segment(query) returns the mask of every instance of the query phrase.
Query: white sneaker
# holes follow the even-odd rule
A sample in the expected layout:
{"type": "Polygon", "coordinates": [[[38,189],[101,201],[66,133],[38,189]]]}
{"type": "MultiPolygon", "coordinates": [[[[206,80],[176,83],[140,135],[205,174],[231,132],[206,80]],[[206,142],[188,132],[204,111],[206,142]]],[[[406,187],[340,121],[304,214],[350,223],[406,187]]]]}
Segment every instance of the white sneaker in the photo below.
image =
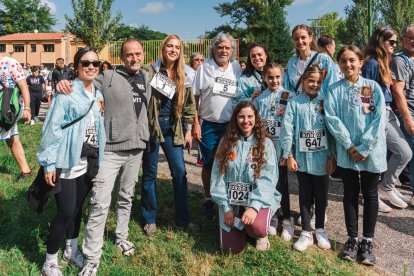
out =
{"type": "Polygon", "coordinates": [[[278,219],[276,215],[274,215],[271,220],[268,230],[268,234],[273,236],[277,235],[278,219]]]}
{"type": "Polygon", "coordinates": [[[378,191],[379,196],[381,199],[385,199],[387,200],[394,206],[398,208],[403,209],[408,207],[407,203],[405,203],[395,192],[394,194],[394,190],[388,191],[385,190],[380,187],[379,186],[378,191]]]}
{"type": "Polygon", "coordinates": [[[44,276],[64,276],[64,275],[61,271],[59,266],[58,265],[53,263],[49,263],[45,262],[42,268],[41,275],[44,276]]]}
{"type": "Polygon", "coordinates": [[[330,249],[331,247],[331,245],[327,235],[325,229],[317,229],[315,232],[315,234],[317,242],[319,248],[324,249],[330,249]]]}
{"type": "Polygon", "coordinates": [[[304,251],[306,250],[308,246],[313,244],[313,237],[312,232],[304,231],[302,231],[301,234],[300,238],[294,243],[293,248],[296,250],[300,251],[304,251]]]}
{"type": "Polygon", "coordinates": [[[86,264],[83,268],[78,274],[78,276],[96,276],[97,274],[97,270],[99,266],[99,264],[90,263],[86,263],[86,264]]]}
{"type": "Polygon", "coordinates": [[[410,196],[401,194],[401,192],[396,188],[394,188],[393,191],[396,195],[406,203],[408,203],[406,204],[410,203],[411,198],[410,196]]]}
{"type": "Polygon", "coordinates": [[[76,252],[71,254],[66,250],[65,250],[62,257],[62,261],[66,263],[72,263],[76,265],[81,268],[83,268],[85,264],[85,262],[83,254],[78,250],[76,250],[76,252]]]}
{"type": "Polygon", "coordinates": [[[289,241],[293,238],[294,232],[294,228],[293,219],[291,218],[288,220],[284,219],[283,222],[283,228],[281,236],[285,241],[289,241]]]}
{"type": "Polygon", "coordinates": [[[263,238],[260,238],[256,239],[256,250],[261,251],[267,251],[270,247],[270,243],[267,236],[263,238]]]}
{"type": "Polygon", "coordinates": [[[35,125],[35,121],[33,119],[31,120],[30,121],[29,125],[35,125]]]}
{"type": "Polygon", "coordinates": [[[122,253],[123,256],[130,256],[134,255],[135,251],[135,248],[133,243],[127,240],[123,240],[119,242],[118,242],[117,246],[118,250],[122,253]]]}
{"type": "Polygon", "coordinates": [[[386,204],[379,198],[378,197],[379,211],[380,212],[387,213],[391,212],[392,208],[390,207],[386,204]]]}

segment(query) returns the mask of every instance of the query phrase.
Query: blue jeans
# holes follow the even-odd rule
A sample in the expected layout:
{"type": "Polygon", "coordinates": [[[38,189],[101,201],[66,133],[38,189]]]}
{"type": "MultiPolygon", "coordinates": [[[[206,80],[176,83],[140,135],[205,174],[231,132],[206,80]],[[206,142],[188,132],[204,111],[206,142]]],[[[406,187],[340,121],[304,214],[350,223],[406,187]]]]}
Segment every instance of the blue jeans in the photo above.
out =
{"type": "Polygon", "coordinates": [[[177,226],[187,226],[190,222],[187,204],[187,184],[186,171],[183,153],[183,145],[173,145],[174,135],[172,128],[174,121],[172,118],[164,117],[160,117],[159,122],[163,136],[165,141],[161,143],[159,142],[150,142],[150,149],[145,151],[143,155],[142,167],[143,171],[141,193],[141,210],[145,224],[151,224],[156,223],[157,209],[157,204],[156,181],[158,165],[159,151],[161,145],[168,163],[172,178],[174,193],[175,215],[175,222],[177,226]]]}
{"type": "MultiPolygon", "coordinates": [[[[412,151],[413,153],[414,151],[414,136],[409,135],[405,129],[404,125],[404,121],[400,114],[398,114],[398,118],[400,122],[400,126],[401,130],[405,137],[412,151]]],[[[411,185],[411,189],[413,192],[414,194],[414,157],[409,163],[410,173],[411,179],[410,181],[411,185]]]]}

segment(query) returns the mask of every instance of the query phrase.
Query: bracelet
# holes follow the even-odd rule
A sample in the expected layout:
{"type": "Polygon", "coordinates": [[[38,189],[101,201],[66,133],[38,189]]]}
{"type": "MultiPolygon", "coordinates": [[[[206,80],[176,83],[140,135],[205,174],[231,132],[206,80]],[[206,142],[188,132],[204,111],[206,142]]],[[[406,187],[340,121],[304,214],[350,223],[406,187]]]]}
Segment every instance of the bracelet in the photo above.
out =
{"type": "Polygon", "coordinates": [[[23,106],[25,107],[22,109],[27,110],[29,110],[30,112],[31,108],[27,106],[23,106]]]}

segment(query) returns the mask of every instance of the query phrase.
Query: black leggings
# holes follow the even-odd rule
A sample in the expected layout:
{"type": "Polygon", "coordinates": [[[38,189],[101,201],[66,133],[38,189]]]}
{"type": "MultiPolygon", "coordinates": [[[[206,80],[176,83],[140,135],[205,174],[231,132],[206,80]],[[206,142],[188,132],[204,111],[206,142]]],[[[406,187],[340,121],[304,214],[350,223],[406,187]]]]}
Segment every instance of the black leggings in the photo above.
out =
{"type": "Polygon", "coordinates": [[[36,116],[40,115],[39,114],[41,104],[42,94],[43,93],[30,93],[30,104],[32,119],[36,116]]]}
{"type": "Polygon", "coordinates": [[[300,211],[302,222],[302,230],[311,232],[311,224],[310,226],[311,212],[311,206],[315,203],[315,229],[324,228],[325,213],[327,205],[328,200],[328,196],[329,176],[327,175],[320,176],[307,173],[303,172],[297,172],[297,176],[299,184],[299,195],[300,211]]]}
{"type": "Polygon", "coordinates": [[[91,190],[92,184],[91,179],[85,174],[74,179],[60,179],[61,185],[61,192],[55,195],[57,210],[56,216],[50,226],[49,233],[47,240],[47,254],[54,254],[58,252],[61,243],[64,238],[66,231],[66,239],[72,239],[77,238],[79,235],[82,213],[82,206],[87,194],[91,190]]]}
{"type": "Polygon", "coordinates": [[[345,216],[345,220],[348,234],[349,237],[354,238],[358,238],[358,201],[360,190],[362,190],[363,200],[364,198],[363,221],[363,236],[367,238],[373,238],[378,212],[378,193],[379,173],[373,173],[366,171],[359,172],[351,169],[342,169],[342,176],[344,187],[344,194],[343,203],[345,216]]]}
{"type": "Polygon", "coordinates": [[[291,215],[290,208],[290,197],[288,183],[288,175],[287,166],[282,166],[278,165],[279,171],[279,177],[278,182],[276,187],[277,189],[281,194],[281,207],[283,214],[283,218],[286,219],[290,219],[291,215]]]}

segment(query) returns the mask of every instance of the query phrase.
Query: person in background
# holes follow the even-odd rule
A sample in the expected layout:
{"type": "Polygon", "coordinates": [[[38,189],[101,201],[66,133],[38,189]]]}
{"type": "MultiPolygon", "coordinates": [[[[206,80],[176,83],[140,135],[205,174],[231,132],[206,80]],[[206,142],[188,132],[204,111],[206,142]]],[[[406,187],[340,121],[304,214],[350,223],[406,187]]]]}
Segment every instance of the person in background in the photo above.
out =
{"type": "Polygon", "coordinates": [[[104,61],[104,63],[103,61],[100,67],[100,73],[101,73],[106,70],[112,70],[113,68],[113,66],[108,61],[104,61]]]}
{"type": "Polygon", "coordinates": [[[245,70],[247,66],[247,63],[244,61],[240,61],[239,64],[241,68],[243,73],[244,73],[245,70]]]}
{"type": "Polygon", "coordinates": [[[29,125],[33,125],[37,122],[39,122],[39,118],[38,117],[40,109],[41,101],[43,95],[46,91],[46,86],[45,81],[42,75],[40,75],[40,68],[34,65],[31,69],[32,75],[29,76],[26,80],[29,90],[30,94],[31,108],[31,112],[32,118],[29,125]]]}
{"type": "Polygon", "coordinates": [[[397,46],[397,33],[392,29],[388,27],[381,27],[375,30],[368,43],[365,50],[365,60],[362,69],[362,77],[374,80],[380,85],[385,98],[387,118],[386,131],[386,142],[388,151],[391,153],[387,165],[387,170],[382,177],[378,190],[379,198],[379,212],[390,212],[391,208],[381,200],[387,200],[394,206],[402,209],[407,207],[410,201],[409,197],[403,195],[396,189],[395,185],[398,181],[399,176],[412,157],[412,151],[403,134],[399,126],[399,122],[391,107],[393,99],[391,89],[392,80],[391,71],[389,66],[395,49],[397,46]]]}
{"type": "MultiPolygon", "coordinates": [[[[400,42],[401,40],[401,52],[395,55],[391,62],[390,68],[391,70],[392,84],[391,89],[395,105],[397,109],[395,112],[400,122],[400,127],[412,151],[414,152],[414,60],[413,62],[414,54],[413,40],[414,36],[414,25],[409,25],[401,29],[400,42]]],[[[410,162],[411,189],[413,196],[411,199],[410,204],[414,207],[414,161],[412,158],[410,162]]]]}
{"type": "MultiPolygon", "coordinates": [[[[191,82],[192,83],[199,66],[204,63],[204,57],[202,53],[198,52],[194,52],[190,57],[189,64],[186,68],[186,73],[188,78],[190,78],[191,82]]],[[[199,147],[197,147],[198,153],[196,164],[198,166],[202,167],[203,163],[200,152],[199,147]]]]}
{"type": "Polygon", "coordinates": [[[59,186],[61,191],[55,194],[57,212],[55,217],[51,223],[48,231],[46,260],[43,265],[41,275],[48,275],[63,276],[58,263],[58,252],[62,241],[66,236],[66,247],[62,257],[63,262],[71,262],[81,268],[84,266],[84,258],[78,247],[78,243],[82,214],[82,206],[92,186],[92,178],[96,175],[106,142],[103,117],[103,95],[94,87],[93,80],[98,74],[100,62],[97,53],[89,47],[85,47],[78,50],[74,58],[77,77],[73,82],[73,91],[70,95],[56,94],[47,114],[42,133],[42,138],[37,156],[40,164],[45,168],[45,181],[51,188],[59,186]],[[63,127],[86,115],[79,121],[63,129],[63,127]]]}
{"type": "Polygon", "coordinates": [[[262,251],[270,249],[270,244],[267,236],[270,219],[279,206],[280,195],[275,188],[278,176],[276,152],[272,141],[268,138],[259,114],[252,102],[242,101],[235,108],[227,128],[226,133],[220,143],[215,158],[211,178],[211,194],[213,199],[219,207],[220,239],[221,247],[224,253],[239,254],[243,251],[246,245],[246,234],[256,240],[256,249],[262,251]]]}
{"type": "Polygon", "coordinates": [[[64,80],[72,80],[73,78],[73,73],[71,69],[67,66],[64,63],[64,59],[59,57],[56,61],[55,67],[52,72],[51,75],[51,79],[52,93],[53,95],[56,91],[56,85],[59,81],[64,80]]]}
{"type": "MultiPolygon", "coordinates": [[[[31,119],[30,96],[22,66],[18,62],[16,59],[4,56],[0,52],[0,65],[2,66],[2,70],[0,70],[0,81],[4,87],[11,88],[19,87],[22,98],[20,104],[22,108],[21,113],[26,119],[26,124],[30,123],[31,119]]],[[[4,129],[0,126],[0,140],[5,141],[13,156],[16,160],[20,168],[20,173],[17,179],[18,183],[31,176],[31,171],[26,159],[24,149],[19,138],[17,122],[8,130],[4,129]]]]}

